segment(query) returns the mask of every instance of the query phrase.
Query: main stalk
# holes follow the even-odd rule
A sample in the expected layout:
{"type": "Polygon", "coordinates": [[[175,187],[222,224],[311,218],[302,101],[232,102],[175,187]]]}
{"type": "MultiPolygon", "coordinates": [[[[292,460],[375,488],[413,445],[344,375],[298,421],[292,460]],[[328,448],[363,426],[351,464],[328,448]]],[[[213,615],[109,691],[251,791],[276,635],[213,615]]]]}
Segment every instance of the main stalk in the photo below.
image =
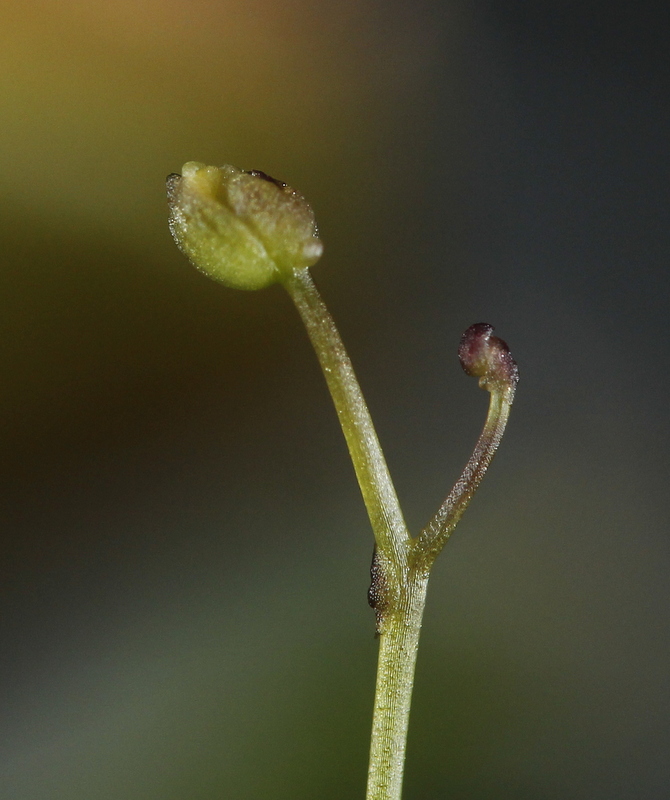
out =
{"type": "Polygon", "coordinates": [[[389,614],[385,620],[383,632],[380,636],[380,642],[366,800],[400,800],[401,796],[411,701],[419,639],[425,603],[428,580],[428,576],[411,578],[406,594],[406,601],[400,611],[389,614]]]}

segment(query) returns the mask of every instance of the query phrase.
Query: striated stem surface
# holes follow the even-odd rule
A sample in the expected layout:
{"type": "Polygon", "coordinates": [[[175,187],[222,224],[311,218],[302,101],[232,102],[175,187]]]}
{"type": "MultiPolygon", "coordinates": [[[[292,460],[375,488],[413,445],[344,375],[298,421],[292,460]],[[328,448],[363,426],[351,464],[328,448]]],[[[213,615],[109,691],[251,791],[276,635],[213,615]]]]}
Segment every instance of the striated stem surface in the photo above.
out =
{"type": "Polygon", "coordinates": [[[381,635],[377,676],[366,800],[400,800],[401,796],[411,700],[419,639],[428,583],[428,577],[413,577],[406,589],[406,599],[401,610],[388,616],[385,621],[384,631],[381,635]]]}
{"type": "Polygon", "coordinates": [[[518,370],[505,343],[492,335],[493,327],[484,323],[473,325],[463,335],[458,353],[467,374],[479,377],[480,386],[491,393],[487,419],[474,451],[459,479],[434,517],[415,540],[407,530],[396,493],[371,418],[350,361],[333,320],[318,292],[308,271],[305,267],[281,278],[304,323],[327,382],[347,443],[375,536],[376,547],[371,570],[372,582],[368,598],[375,611],[380,642],[366,800],[401,800],[409,718],[417,654],[430,568],[468,505],[495,453],[505,428],[518,379],[518,370]]]}
{"type": "Polygon", "coordinates": [[[346,440],[379,550],[397,568],[407,563],[410,538],[388,468],[373,424],[350,360],[334,322],[321,297],[307,269],[294,271],[291,277],[283,282],[305,325],[328,385],[346,440]]]}

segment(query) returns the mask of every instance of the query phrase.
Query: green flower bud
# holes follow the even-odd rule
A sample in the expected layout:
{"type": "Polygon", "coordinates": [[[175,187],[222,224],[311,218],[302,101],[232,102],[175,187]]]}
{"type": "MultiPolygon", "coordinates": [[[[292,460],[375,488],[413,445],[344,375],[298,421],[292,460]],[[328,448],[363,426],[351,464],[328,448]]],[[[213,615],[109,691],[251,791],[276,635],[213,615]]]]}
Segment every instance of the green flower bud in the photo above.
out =
{"type": "Polygon", "coordinates": [[[170,230],[178,246],[197,268],[209,276],[231,287],[243,289],[259,289],[289,277],[295,270],[311,266],[321,257],[323,246],[318,234],[312,209],[300,193],[259,171],[246,172],[228,165],[219,168],[189,161],[182,169],[182,175],[172,174],[167,179],[170,230]]]}

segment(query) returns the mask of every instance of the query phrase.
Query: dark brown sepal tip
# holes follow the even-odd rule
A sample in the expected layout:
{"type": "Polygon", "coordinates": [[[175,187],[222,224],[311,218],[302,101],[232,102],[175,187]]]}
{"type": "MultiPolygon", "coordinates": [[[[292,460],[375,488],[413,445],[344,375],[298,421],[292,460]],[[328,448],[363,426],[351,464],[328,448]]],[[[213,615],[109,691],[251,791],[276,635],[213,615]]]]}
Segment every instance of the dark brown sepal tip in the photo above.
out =
{"type": "Polygon", "coordinates": [[[491,335],[494,329],[489,323],[476,323],[468,328],[462,335],[458,352],[460,362],[463,369],[468,375],[479,377],[481,386],[488,389],[490,383],[507,385],[515,387],[519,379],[518,367],[510,352],[506,342],[496,336],[491,335]]]}
{"type": "Polygon", "coordinates": [[[246,173],[251,176],[260,178],[275,185],[280,189],[284,189],[288,186],[286,183],[274,178],[270,176],[266,173],[262,171],[258,170],[247,170],[246,173]]]}

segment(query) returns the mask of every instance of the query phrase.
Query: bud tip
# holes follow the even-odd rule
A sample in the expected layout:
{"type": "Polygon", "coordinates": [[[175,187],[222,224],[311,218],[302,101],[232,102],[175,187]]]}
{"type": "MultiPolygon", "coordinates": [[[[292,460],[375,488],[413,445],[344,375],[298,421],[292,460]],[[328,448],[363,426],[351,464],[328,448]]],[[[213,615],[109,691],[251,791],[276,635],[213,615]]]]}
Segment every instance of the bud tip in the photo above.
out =
{"type": "Polygon", "coordinates": [[[462,335],[458,352],[460,362],[463,369],[468,375],[480,378],[480,386],[488,390],[497,386],[504,385],[514,388],[518,382],[519,376],[518,367],[510,352],[506,343],[498,337],[492,335],[494,328],[488,323],[476,323],[468,328],[462,335]]]}

